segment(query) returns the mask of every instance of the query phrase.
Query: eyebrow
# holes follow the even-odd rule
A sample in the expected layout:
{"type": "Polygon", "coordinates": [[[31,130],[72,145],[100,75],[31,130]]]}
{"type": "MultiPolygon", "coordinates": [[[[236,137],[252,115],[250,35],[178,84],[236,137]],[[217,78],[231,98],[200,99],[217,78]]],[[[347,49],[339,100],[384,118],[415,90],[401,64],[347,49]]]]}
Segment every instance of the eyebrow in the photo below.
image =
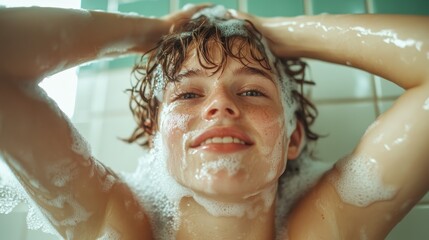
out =
{"type": "Polygon", "coordinates": [[[199,76],[203,74],[203,73],[202,69],[187,69],[185,70],[180,72],[175,78],[175,80],[179,81],[183,78],[188,78],[196,76],[199,76]]]}
{"type": "MultiPolygon", "coordinates": [[[[243,66],[233,70],[233,75],[237,75],[241,74],[248,75],[258,75],[271,81],[274,82],[272,76],[267,72],[261,69],[253,67],[247,66],[243,66]]],[[[184,78],[188,78],[193,77],[200,76],[204,74],[204,71],[201,69],[196,69],[198,68],[194,69],[187,69],[183,71],[182,71],[174,78],[178,81],[179,81],[184,78]]]]}
{"type": "Polygon", "coordinates": [[[265,71],[261,69],[253,67],[247,66],[242,66],[242,67],[235,69],[233,72],[234,75],[242,74],[249,75],[258,75],[269,80],[273,82],[273,80],[272,75],[265,71]]]}

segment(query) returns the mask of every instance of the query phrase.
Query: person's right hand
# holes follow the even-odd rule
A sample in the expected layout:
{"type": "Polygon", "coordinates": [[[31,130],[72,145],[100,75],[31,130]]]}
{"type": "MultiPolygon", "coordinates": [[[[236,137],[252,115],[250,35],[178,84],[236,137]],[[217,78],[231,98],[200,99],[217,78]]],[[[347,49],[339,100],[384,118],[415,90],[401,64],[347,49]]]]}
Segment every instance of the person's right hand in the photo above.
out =
{"type": "Polygon", "coordinates": [[[196,13],[204,8],[211,6],[211,4],[199,4],[197,5],[191,5],[188,7],[185,6],[184,9],[178,11],[164,16],[159,18],[149,18],[146,17],[141,19],[138,26],[134,30],[134,34],[139,41],[136,46],[129,50],[133,52],[137,52],[144,53],[149,50],[156,46],[157,42],[165,35],[171,32],[175,28],[185,23],[196,13]],[[148,23],[148,19],[152,20],[148,23]]]}

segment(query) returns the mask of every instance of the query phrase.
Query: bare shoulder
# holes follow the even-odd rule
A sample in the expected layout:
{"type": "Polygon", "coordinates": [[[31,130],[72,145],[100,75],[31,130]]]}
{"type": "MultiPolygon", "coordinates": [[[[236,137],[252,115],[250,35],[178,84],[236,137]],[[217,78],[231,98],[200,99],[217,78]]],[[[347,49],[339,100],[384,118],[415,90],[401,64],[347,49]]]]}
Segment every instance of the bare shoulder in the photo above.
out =
{"type": "Polygon", "coordinates": [[[290,234],[318,234],[314,236],[327,236],[323,239],[383,239],[396,224],[401,220],[429,189],[429,149],[426,144],[429,140],[429,85],[425,84],[408,90],[395,102],[394,106],[382,115],[370,126],[353,152],[337,163],[301,201],[296,207],[290,217],[290,234]],[[304,227],[308,227],[311,222],[311,228],[296,230],[304,227]]]}

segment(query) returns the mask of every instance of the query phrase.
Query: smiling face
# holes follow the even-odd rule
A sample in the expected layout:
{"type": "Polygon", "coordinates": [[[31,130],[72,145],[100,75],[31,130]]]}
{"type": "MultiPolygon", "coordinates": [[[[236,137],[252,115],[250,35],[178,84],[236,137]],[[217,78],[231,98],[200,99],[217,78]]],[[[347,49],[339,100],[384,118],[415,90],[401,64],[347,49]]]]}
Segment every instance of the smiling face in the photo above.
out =
{"type": "MultiPolygon", "coordinates": [[[[260,64],[251,62],[245,65],[233,58],[228,57],[224,68],[215,73],[201,66],[193,49],[188,55],[188,59],[184,63],[177,77],[178,81],[168,83],[164,94],[158,124],[163,148],[167,158],[167,164],[170,174],[182,185],[200,194],[223,197],[244,197],[253,195],[276,183],[283,172],[286,164],[287,141],[284,113],[276,80],[272,73],[264,68],[260,64]]],[[[222,53],[220,48],[213,46],[214,60],[220,61],[222,53]]]]}

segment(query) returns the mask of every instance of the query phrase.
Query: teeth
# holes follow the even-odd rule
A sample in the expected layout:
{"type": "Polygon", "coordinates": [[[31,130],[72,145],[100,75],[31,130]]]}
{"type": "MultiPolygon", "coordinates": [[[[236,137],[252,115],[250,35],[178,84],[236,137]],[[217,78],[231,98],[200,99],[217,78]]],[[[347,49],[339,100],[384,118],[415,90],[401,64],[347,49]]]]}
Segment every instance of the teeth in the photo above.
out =
{"type": "Polygon", "coordinates": [[[231,143],[245,144],[245,142],[237,138],[231,137],[232,136],[228,136],[226,137],[218,137],[210,138],[204,141],[204,142],[200,144],[203,145],[214,143],[222,144],[231,143]]]}

